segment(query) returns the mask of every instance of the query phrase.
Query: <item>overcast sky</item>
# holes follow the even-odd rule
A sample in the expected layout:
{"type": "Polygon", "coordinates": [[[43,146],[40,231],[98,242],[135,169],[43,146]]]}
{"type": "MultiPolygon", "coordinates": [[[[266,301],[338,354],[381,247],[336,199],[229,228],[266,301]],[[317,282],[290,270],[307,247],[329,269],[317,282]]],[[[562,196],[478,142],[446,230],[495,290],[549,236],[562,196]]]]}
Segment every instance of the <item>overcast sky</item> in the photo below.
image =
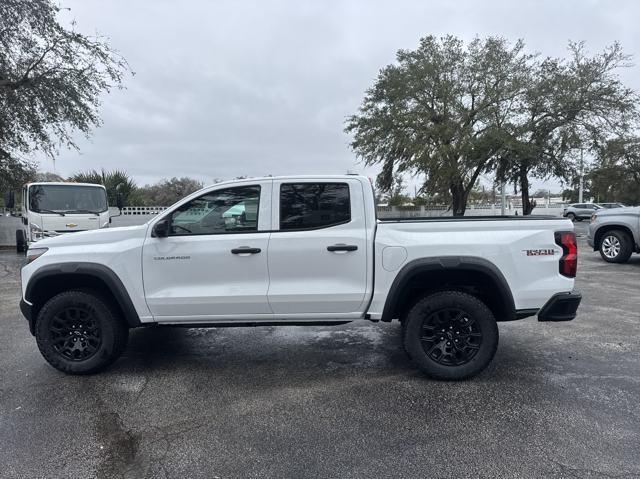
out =
{"type": "MultiPolygon", "coordinates": [[[[357,163],[343,128],[345,118],[357,110],[366,88],[372,84],[380,68],[394,61],[397,49],[416,49],[420,36],[453,34],[468,41],[477,35],[501,35],[511,40],[523,37],[530,51],[553,56],[565,55],[568,40],[585,40],[593,52],[618,39],[626,51],[637,57],[640,49],[640,1],[567,1],[425,1],[344,1],[258,1],[60,0],[71,12],[61,14],[65,22],[75,18],[79,31],[104,33],[128,60],[136,75],[125,79],[126,90],[112,92],[104,98],[102,113],[104,124],[89,141],[79,140],[80,152],[62,150],[54,169],[64,177],[80,170],[103,167],[125,169],[141,184],[173,176],[192,176],[209,183],[215,178],[229,179],[241,175],[343,173],[350,169],[373,176],[377,172],[357,163]]],[[[640,70],[636,65],[621,74],[628,85],[640,90],[640,70]]],[[[41,170],[53,170],[52,161],[42,159],[41,170]]]]}

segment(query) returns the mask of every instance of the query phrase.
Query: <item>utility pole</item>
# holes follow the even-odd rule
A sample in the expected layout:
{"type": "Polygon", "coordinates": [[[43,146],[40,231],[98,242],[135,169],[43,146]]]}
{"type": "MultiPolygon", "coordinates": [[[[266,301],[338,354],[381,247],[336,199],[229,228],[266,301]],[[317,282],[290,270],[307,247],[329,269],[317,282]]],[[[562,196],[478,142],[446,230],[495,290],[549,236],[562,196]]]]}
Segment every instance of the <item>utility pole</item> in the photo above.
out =
{"type": "Polygon", "coordinates": [[[506,181],[503,180],[501,183],[501,215],[504,216],[505,214],[506,194],[505,187],[506,189],[506,181]]]}
{"type": "Polygon", "coordinates": [[[583,198],[584,176],[584,165],[583,152],[584,148],[580,147],[580,170],[579,191],[579,197],[578,201],[579,203],[583,203],[583,198]]]}

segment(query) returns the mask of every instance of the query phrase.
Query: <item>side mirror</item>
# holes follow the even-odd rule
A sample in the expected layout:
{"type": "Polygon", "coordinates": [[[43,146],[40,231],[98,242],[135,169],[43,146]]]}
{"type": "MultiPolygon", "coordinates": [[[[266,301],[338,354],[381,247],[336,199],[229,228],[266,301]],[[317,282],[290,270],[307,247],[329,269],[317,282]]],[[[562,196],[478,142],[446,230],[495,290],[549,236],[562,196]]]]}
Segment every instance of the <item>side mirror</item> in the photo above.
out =
{"type": "Polygon", "coordinates": [[[13,209],[15,205],[15,196],[14,192],[12,190],[5,192],[4,199],[4,204],[6,209],[13,209]]]}
{"type": "Polygon", "coordinates": [[[124,205],[123,202],[123,198],[122,193],[118,192],[116,195],[116,204],[117,208],[121,211],[124,205]]]}
{"type": "Polygon", "coordinates": [[[169,232],[169,219],[165,218],[156,223],[153,228],[152,232],[152,236],[162,238],[168,236],[169,232]]]}

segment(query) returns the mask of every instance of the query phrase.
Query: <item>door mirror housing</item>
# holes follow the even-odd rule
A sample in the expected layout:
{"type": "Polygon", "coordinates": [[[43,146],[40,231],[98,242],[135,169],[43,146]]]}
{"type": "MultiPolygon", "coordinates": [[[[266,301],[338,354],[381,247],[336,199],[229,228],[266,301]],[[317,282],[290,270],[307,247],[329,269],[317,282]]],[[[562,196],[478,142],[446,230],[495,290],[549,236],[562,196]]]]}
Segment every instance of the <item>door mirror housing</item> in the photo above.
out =
{"type": "Polygon", "coordinates": [[[169,234],[170,224],[169,219],[165,218],[158,221],[154,226],[152,232],[152,236],[160,238],[167,237],[169,234]]]}
{"type": "Polygon", "coordinates": [[[13,209],[15,206],[15,196],[14,192],[12,190],[5,192],[4,199],[4,204],[6,209],[13,209]]]}

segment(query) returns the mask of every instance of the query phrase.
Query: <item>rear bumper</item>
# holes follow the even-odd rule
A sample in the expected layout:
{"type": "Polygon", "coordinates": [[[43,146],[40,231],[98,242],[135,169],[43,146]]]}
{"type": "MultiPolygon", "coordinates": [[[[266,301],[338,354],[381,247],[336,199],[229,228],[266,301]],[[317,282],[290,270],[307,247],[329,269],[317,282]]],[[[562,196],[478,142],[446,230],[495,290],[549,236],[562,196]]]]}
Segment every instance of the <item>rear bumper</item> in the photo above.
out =
{"type": "Polygon", "coordinates": [[[576,317],[576,312],[580,304],[582,297],[581,293],[575,290],[567,293],[559,293],[553,296],[542,308],[538,314],[538,320],[546,322],[570,321],[576,317]]]}

